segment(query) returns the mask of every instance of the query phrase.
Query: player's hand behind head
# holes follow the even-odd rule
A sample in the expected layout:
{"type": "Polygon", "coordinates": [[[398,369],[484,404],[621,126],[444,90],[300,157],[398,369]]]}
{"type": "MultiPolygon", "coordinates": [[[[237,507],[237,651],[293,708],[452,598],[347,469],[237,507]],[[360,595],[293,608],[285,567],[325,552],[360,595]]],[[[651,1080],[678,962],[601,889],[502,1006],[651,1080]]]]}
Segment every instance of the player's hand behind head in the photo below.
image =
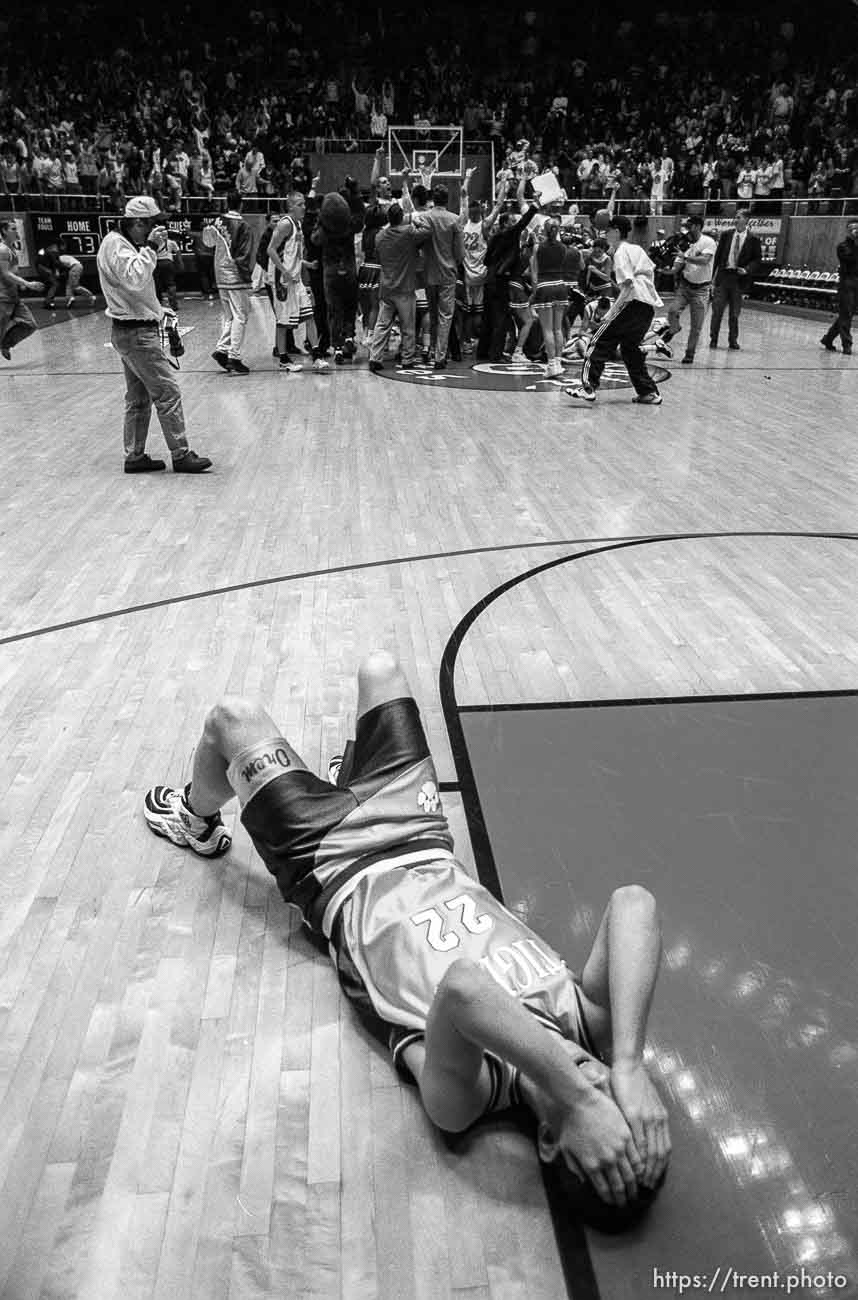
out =
{"type": "Polygon", "coordinates": [[[636,1199],[638,1194],[637,1179],[631,1164],[641,1165],[630,1128],[617,1105],[601,1088],[594,1087],[562,1116],[555,1119],[556,1134],[544,1125],[540,1125],[539,1152],[541,1159],[550,1160],[560,1156],[572,1173],[589,1182],[600,1199],[608,1205],[623,1207],[636,1199]]]}
{"type": "Polygon", "coordinates": [[[610,1073],[611,1090],[613,1097],[630,1127],[635,1145],[642,1163],[634,1169],[643,1187],[654,1188],[665,1173],[671,1150],[667,1111],[643,1063],[638,1062],[631,1064],[615,1064],[610,1073]]]}

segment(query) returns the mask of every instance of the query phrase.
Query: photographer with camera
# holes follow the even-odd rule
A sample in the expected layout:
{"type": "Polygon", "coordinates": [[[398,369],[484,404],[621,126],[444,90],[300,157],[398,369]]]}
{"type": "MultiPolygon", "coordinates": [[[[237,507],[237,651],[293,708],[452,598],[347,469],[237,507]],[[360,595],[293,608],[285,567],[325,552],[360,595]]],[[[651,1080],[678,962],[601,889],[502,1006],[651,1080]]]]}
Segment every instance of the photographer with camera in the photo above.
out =
{"type": "Polygon", "coordinates": [[[676,282],[675,295],[668,313],[668,326],[661,336],[666,343],[682,329],[679,318],[685,307],[689,308],[691,320],[690,329],[682,364],[689,365],[693,363],[697,344],[700,336],[710,294],[716,245],[712,237],[702,234],[703,218],[700,214],[690,214],[687,219],[689,242],[685,249],[678,247],[673,267],[676,282]]]}
{"type": "Polygon", "coordinates": [[[858,220],[852,217],[847,224],[847,237],[837,245],[837,253],[839,261],[838,316],[820,341],[827,351],[835,351],[834,342],[839,335],[841,342],[843,355],[852,355],[852,319],[858,304],[858,220]]]}
{"type": "Polygon", "coordinates": [[[121,358],[126,382],[124,437],[125,473],[143,473],[166,469],[165,461],[149,457],[145,450],[152,405],[156,408],[162,431],[171,453],[174,472],[200,473],[211,468],[211,461],[188,448],[180,389],[160,343],[159,327],[166,313],[157,299],[154,280],[158,252],[169,236],[154,198],[139,195],[128,201],[117,229],[110,231],[101,243],[96,259],[100,282],[107,303],[106,314],[112,322],[111,344],[121,358]]]}

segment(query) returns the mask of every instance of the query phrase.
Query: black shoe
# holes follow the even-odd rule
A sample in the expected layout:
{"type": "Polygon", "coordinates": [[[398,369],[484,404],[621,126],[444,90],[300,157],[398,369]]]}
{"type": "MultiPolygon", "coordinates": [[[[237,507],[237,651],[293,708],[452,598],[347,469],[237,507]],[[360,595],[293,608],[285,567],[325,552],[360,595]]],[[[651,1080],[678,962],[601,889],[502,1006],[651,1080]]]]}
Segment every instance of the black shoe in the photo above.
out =
{"type": "Polygon", "coordinates": [[[852,347],[843,346],[842,351],[843,355],[848,356],[852,355],[852,347]]]}
{"type": "Polygon", "coordinates": [[[353,338],[348,338],[344,341],[343,352],[344,358],[350,362],[354,357],[356,352],[356,346],[353,338]]]}
{"type": "Polygon", "coordinates": [[[709,345],[709,349],[718,349],[718,342],[715,340],[710,340],[709,345]]]}
{"type": "Polygon", "coordinates": [[[229,373],[240,375],[246,375],[250,373],[250,370],[240,359],[236,358],[229,361],[229,373]]]}
{"type": "Polygon", "coordinates": [[[424,364],[428,364],[430,361],[430,350],[421,350],[421,359],[424,364]]]}
{"type": "Polygon", "coordinates": [[[340,366],[344,364],[345,360],[344,354],[342,350],[336,348],[334,355],[334,360],[336,365],[340,366]]]}
{"type": "Polygon", "coordinates": [[[224,352],[215,350],[211,355],[212,359],[222,368],[227,371],[230,369],[230,365],[228,355],[224,352]]]}
{"type": "Polygon", "coordinates": [[[130,459],[126,459],[124,466],[124,472],[128,474],[161,471],[166,470],[166,464],[163,460],[150,458],[146,453],[143,456],[130,459]]]}
{"type": "Polygon", "coordinates": [[[11,360],[11,353],[8,347],[2,346],[0,349],[0,354],[7,361],[11,360]]]}
{"type": "Polygon", "coordinates": [[[821,345],[829,352],[835,352],[836,350],[833,343],[830,339],[825,336],[823,336],[820,340],[821,345]]]}
{"type": "Polygon", "coordinates": [[[437,371],[441,370],[446,369],[447,365],[446,360],[435,360],[433,369],[437,371]]]}
{"type": "Polygon", "coordinates": [[[369,370],[373,373],[378,373],[384,370],[384,365],[381,361],[369,360],[369,370]]]}
{"type": "Polygon", "coordinates": [[[177,460],[173,459],[173,473],[201,473],[211,468],[212,464],[211,460],[205,457],[200,457],[194,451],[189,450],[184,456],[177,460]]]}
{"type": "MultiPolygon", "coordinates": [[[[272,350],[272,357],[279,358],[281,354],[279,352],[278,348],[275,346],[272,350]]],[[[289,353],[287,348],[287,350],[283,355],[288,357],[289,353]]]]}
{"type": "Polygon", "coordinates": [[[730,342],[728,346],[730,350],[741,350],[738,342],[730,342]]]}
{"type": "Polygon", "coordinates": [[[686,353],[682,358],[682,365],[689,365],[693,364],[694,360],[694,354],[686,353]]]}

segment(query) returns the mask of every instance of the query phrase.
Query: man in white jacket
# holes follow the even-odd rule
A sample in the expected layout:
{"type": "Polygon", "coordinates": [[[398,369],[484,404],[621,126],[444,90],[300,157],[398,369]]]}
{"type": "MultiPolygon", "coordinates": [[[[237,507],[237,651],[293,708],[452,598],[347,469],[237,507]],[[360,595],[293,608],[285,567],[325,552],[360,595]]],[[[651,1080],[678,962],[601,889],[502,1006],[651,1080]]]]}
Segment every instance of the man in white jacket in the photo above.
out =
{"type": "Polygon", "coordinates": [[[97,262],[100,284],[107,303],[106,314],[112,322],[112,346],[121,358],[126,380],[124,439],[126,473],[143,473],[166,469],[165,461],[149,457],[145,451],[152,406],[156,408],[164,437],[171,452],[174,472],[199,473],[211,468],[212,461],[188,449],[181,394],[172,369],[161,348],[159,326],[164,313],[153,286],[158,251],[167,237],[155,200],[148,195],[129,199],[118,229],[109,232],[99,247],[97,262]]]}

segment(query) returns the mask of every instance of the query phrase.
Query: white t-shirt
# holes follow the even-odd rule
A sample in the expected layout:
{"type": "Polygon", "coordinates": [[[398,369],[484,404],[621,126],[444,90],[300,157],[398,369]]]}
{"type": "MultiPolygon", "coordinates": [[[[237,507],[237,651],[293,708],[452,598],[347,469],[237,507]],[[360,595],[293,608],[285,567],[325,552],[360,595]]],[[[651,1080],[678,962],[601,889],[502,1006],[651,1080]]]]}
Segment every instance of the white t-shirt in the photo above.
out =
{"type": "Polygon", "coordinates": [[[626,240],[621,239],[613,255],[614,276],[618,285],[622,291],[626,281],[631,281],[631,286],[626,291],[631,299],[643,302],[655,308],[663,305],[663,301],[656,290],[654,280],[655,265],[641,246],[631,244],[626,240]]]}
{"type": "Polygon", "coordinates": [[[713,262],[716,249],[715,241],[709,236],[701,234],[697,241],[688,247],[687,254],[697,257],[707,253],[711,255],[705,263],[685,263],[682,270],[683,277],[692,284],[705,284],[710,282],[712,278],[713,262]]]}

